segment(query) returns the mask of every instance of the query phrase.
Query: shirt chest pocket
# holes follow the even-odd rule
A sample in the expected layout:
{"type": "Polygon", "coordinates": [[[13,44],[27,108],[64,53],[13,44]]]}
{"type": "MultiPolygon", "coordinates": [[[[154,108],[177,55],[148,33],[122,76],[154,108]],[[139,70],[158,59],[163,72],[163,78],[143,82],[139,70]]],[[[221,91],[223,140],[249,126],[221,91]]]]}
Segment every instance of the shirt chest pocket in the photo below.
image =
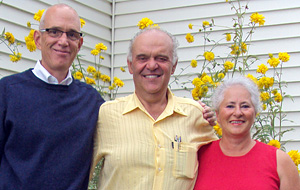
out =
{"type": "Polygon", "coordinates": [[[175,142],[173,142],[173,150],[174,158],[173,169],[173,173],[174,177],[181,178],[194,178],[196,174],[198,166],[197,151],[197,145],[188,143],[180,142],[181,143],[175,142]]]}

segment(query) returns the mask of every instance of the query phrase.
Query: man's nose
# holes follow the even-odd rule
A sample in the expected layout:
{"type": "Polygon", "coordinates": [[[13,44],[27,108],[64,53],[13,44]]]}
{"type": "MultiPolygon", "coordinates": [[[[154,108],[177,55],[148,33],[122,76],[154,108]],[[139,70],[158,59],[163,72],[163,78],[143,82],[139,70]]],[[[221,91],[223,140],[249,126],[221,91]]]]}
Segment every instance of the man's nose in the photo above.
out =
{"type": "Polygon", "coordinates": [[[59,38],[59,44],[65,46],[67,46],[69,42],[68,43],[68,38],[67,33],[62,33],[62,34],[59,38]]]}
{"type": "Polygon", "coordinates": [[[153,70],[157,69],[158,65],[155,59],[154,58],[150,58],[148,62],[147,63],[147,69],[152,70],[153,70]]]}

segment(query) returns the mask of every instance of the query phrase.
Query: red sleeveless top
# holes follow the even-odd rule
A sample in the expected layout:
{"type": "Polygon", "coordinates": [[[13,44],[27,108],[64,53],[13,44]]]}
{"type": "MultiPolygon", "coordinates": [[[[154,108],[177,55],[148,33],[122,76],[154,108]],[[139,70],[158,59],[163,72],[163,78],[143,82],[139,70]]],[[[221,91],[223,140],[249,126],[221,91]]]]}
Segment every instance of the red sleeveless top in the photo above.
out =
{"type": "Polygon", "coordinates": [[[277,165],[276,154],[277,148],[268,145],[257,141],[255,145],[246,155],[238,157],[232,157],[224,155],[220,148],[219,144],[220,140],[211,143],[200,148],[198,152],[199,164],[199,168],[198,175],[194,190],[279,190],[280,184],[280,180],[277,171],[277,165]]]}

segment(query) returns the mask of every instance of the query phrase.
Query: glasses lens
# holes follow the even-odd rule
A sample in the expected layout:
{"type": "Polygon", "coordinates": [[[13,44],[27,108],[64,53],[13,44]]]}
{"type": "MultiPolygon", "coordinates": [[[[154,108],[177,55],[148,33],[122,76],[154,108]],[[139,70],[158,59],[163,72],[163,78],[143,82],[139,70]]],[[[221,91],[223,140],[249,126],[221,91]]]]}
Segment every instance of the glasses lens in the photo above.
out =
{"type": "Polygon", "coordinates": [[[80,33],[74,32],[66,32],[68,38],[74,41],[74,40],[78,40],[80,37],[80,33]]]}
{"type": "Polygon", "coordinates": [[[47,31],[50,36],[53,37],[60,37],[61,36],[63,32],[55,29],[50,29],[47,31]]]}
{"type": "Polygon", "coordinates": [[[56,29],[44,29],[42,30],[47,31],[48,35],[55,38],[59,38],[61,37],[63,33],[66,33],[67,38],[73,41],[75,41],[79,39],[80,39],[81,35],[81,33],[73,31],[67,32],[63,32],[63,31],[56,29]]]}

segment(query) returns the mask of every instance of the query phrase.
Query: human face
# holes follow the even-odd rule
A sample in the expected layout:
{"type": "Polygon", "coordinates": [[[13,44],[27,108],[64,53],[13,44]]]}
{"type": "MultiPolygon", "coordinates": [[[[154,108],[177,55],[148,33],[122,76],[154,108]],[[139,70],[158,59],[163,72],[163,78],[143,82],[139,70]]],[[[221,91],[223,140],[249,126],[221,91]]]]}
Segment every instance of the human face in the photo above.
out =
{"type": "MultiPolygon", "coordinates": [[[[68,39],[66,33],[63,33],[62,36],[57,38],[49,36],[48,32],[35,31],[34,37],[38,49],[40,49],[42,54],[42,60],[41,64],[48,70],[48,72],[57,78],[64,78],[66,75],[71,65],[80,49],[83,42],[83,38],[73,41],[68,39]]],[[[44,18],[44,25],[42,29],[49,28],[53,29],[57,29],[65,32],[74,31],[80,32],[80,23],[79,18],[75,11],[65,6],[55,6],[48,9],[44,18]]]]}
{"type": "Polygon", "coordinates": [[[135,92],[140,96],[148,94],[157,95],[166,95],[167,88],[171,75],[174,73],[177,63],[172,64],[172,54],[173,46],[172,41],[169,36],[161,31],[151,30],[146,32],[139,35],[135,40],[133,44],[132,51],[132,62],[128,61],[127,60],[129,72],[133,74],[133,78],[135,85],[135,92]]]}
{"type": "Polygon", "coordinates": [[[219,107],[218,111],[216,111],[217,120],[221,127],[222,127],[223,137],[228,136],[234,136],[239,137],[250,136],[250,129],[254,122],[256,115],[254,106],[251,100],[251,95],[246,88],[240,85],[234,85],[226,90],[224,94],[224,98],[219,107]]]}

